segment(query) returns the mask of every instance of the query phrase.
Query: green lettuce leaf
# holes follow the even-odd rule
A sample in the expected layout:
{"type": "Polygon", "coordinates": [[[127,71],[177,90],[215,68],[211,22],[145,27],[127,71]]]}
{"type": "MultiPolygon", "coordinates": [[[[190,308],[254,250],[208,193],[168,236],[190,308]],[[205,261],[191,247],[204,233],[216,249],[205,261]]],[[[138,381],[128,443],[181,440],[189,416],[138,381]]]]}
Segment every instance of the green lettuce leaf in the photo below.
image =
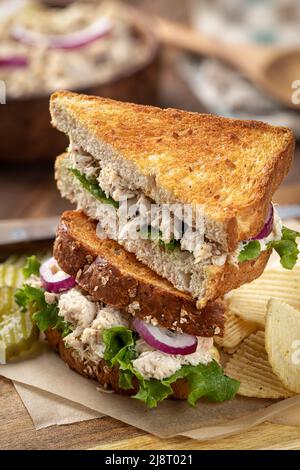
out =
{"type": "Polygon", "coordinates": [[[127,389],[132,388],[132,379],[134,375],[134,371],[132,366],[132,362],[137,356],[135,349],[135,333],[132,331],[124,327],[114,327],[104,330],[102,337],[105,347],[104,359],[110,367],[118,366],[120,370],[119,383],[120,388],[127,389]]]}
{"type": "Polygon", "coordinates": [[[105,349],[104,358],[110,367],[118,366],[120,370],[119,386],[124,389],[128,389],[132,388],[132,380],[134,376],[139,385],[139,391],[133,398],[137,399],[145,403],[150,408],[156,407],[159,402],[165,399],[173,393],[171,385],[179,379],[186,379],[189,384],[190,392],[188,398],[188,403],[194,406],[199,398],[206,397],[215,401],[224,401],[233,398],[239,387],[240,383],[224,375],[222,368],[218,365],[216,361],[212,361],[207,365],[200,364],[196,366],[185,365],[178,371],[169,378],[161,380],[154,379],[146,380],[134,369],[132,362],[137,356],[135,349],[136,334],[130,330],[124,327],[114,327],[103,331],[103,341],[105,345],[105,349]]]}
{"type": "Polygon", "coordinates": [[[18,289],[15,294],[15,298],[16,302],[21,308],[24,313],[27,310],[28,306],[32,305],[38,308],[42,306],[45,301],[44,296],[44,292],[42,289],[33,287],[26,284],[24,284],[22,288],[18,289]]]}
{"type": "Polygon", "coordinates": [[[282,266],[287,269],[293,269],[297,261],[299,253],[298,246],[296,240],[296,238],[300,237],[300,233],[296,231],[290,229],[286,227],[282,227],[282,236],[281,240],[271,242],[268,244],[268,248],[271,247],[277,252],[280,257],[280,261],[282,266]]]}
{"type": "Polygon", "coordinates": [[[187,365],[182,366],[181,369],[168,378],[160,381],[155,379],[145,380],[141,383],[139,393],[133,397],[146,403],[151,408],[157,406],[158,402],[163,400],[173,393],[171,385],[179,379],[185,379],[189,385],[189,389],[188,402],[191,406],[195,406],[198,399],[205,397],[213,401],[221,402],[232,399],[236,393],[239,387],[239,382],[226,376],[217,362],[213,360],[208,365],[198,364],[197,366],[187,365]]]}
{"type": "Polygon", "coordinates": [[[166,242],[161,239],[159,239],[159,245],[164,248],[167,252],[173,252],[176,248],[180,247],[180,241],[175,239],[173,239],[169,242],[166,242]]]}
{"type": "Polygon", "coordinates": [[[76,177],[82,186],[84,188],[89,192],[97,199],[103,203],[110,204],[117,208],[119,207],[119,203],[112,198],[108,197],[106,197],[105,193],[100,187],[96,179],[87,179],[86,176],[76,169],[72,168],[69,168],[70,172],[76,177]]]}
{"type": "Polygon", "coordinates": [[[296,238],[300,237],[300,232],[296,231],[295,231],[284,226],[282,228],[282,239],[285,240],[289,240],[295,242],[296,240],[296,238]]]}
{"type": "MultiPolygon", "coordinates": [[[[296,231],[290,229],[286,227],[282,227],[282,236],[280,240],[276,241],[272,241],[267,244],[267,249],[271,248],[275,250],[280,257],[280,261],[282,266],[287,269],[293,269],[297,261],[299,253],[296,238],[300,237],[300,233],[296,231]]],[[[261,251],[260,244],[258,240],[252,240],[244,246],[238,257],[239,262],[255,259],[259,256],[261,251]]]]}
{"type": "Polygon", "coordinates": [[[31,255],[33,256],[28,257],[26,261],[26,264],[22,270],[24,278],[27,279],[32,275],[34,275],[39,276],[39,272],[41,264],[35,255],[31,255]]]}
{"type": "Polygon", "coordinates": [[[261,249],[260,244],[258,240],[253,240],[244,246],[238,257],[238,262],[243,262],[249,260],[256,259],[260,254],[261,249]]]}
{"type": "Polygon", "coordinates": [[[64,337],[73,331],[72,330],[71,325],[64,321],[64,319],[60,316],[57,304],[49,304],[45,301],[43,289],[38,288],[25,284],[24,284],[22,288],[17,290],[15,294],[15,301],[21,308],[21,312],[26,312],[30,307],[34,312],[32,317],[40,331],[44,332],[49,328],[57,330],[64,337]]]}
{"type": "Polygon", "coordinates": [[[161,231],[154,228],[150,225],[146,227],[142,227],[140,233],[153,241],[154,242],[158,243],[160,247],[164,248],[167,252],[173,252],[176,248],[180,247],[180,241],[173,238],[170,242],[165,242],[162,238],[162,233],[161,231]]]}
{"type": "Polygon", "coordinates": [[[139,390],[137,394],[133,396],[133,398],[143,402],[150,408],[156,408],[157,404],[167,398],[173,393],[172,388],[169,384],[163,382],[155,379],[151,379],[149,380],[141,380],[139,383],[139,390]]]}

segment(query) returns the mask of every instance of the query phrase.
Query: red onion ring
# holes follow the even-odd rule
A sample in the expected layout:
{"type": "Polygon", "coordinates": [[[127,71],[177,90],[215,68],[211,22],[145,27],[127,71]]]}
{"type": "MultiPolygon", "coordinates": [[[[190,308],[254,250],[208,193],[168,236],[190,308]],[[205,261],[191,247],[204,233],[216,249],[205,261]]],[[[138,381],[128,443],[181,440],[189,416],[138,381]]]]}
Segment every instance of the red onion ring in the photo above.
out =
{"type": "Polygon", "coordinates": [[[29,31],[19,24],[12,29],[11,34],[13,38],[22,43],[33,46],[43,46],[50,48],[70,50],[80,48],[88,45],[97,40],[106,36],[111,32],[112,26],[111,20],[107,17],[102,17],[87,27],[81,30],[63,35],[46,35],[33,31],[29,31]]]}
{"type": "Polygon", "coordinates": [[[260,232],[254,237],[249,240],[260,240],[265,238],[272,232],[273,226],[274,213],[274,209],[272,204],[270,204],[270,205],[267,217],[264,226],[260,232]]]}
{"type": "Polygon", "coordinates": [[[196,351],[198,342],[197,337],[183,333],[174,333],[164,328],[157,327],[143,321],[136,317],[133,322],[133,325],[136,330],[145,341],[148,344],[152,347],[167,354],[180,355],[186,355],[194,353],[196,351]]]}
{"type": "Polygon", "coordinates": [[[24,56],[11,56],[9,57],[0,57],[0,68],[4,67],[11,68],[23,68],[28,66],[28,59],[24,56]]]}
{"type": "Polygon", "coordinates": [[[41,279],[44,289],[48,292],[57,293],[65,291],[70,289],[74,287],[76,283],[76,280],[61,270],[56,260],[52,257],[43,263],[40,268],[40,275],[41,279]]]}

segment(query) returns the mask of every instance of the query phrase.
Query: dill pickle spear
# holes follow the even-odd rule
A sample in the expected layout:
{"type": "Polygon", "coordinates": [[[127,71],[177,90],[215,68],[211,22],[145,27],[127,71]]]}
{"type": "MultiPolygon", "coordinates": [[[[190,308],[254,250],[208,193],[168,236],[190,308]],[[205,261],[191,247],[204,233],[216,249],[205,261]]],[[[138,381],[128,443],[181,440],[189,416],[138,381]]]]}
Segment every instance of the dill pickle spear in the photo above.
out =
{"type": "Polygon", "coordinates": [[[15,288],[8,286],[3,286],[5,287],[0,287],[0,321],[4,315],[8,315],[18,309],[18,307],[15,302],[14,296],[15,292],[15,288]]]}
{"type": "Polygon", "coordinates": [[[12,287],[7,286],[3,287],[0,287],[0,364],[5,364],[10,359],[29,349],[32,345],[39,337],[39,333],[38,329],[32,320],[32,312],[29,310],[23,313],[15,302],[14,295],[16,290],[12,287]]]}
{"type": "MultiPolygon", "coordinates": [[[[28,350],[39,337],[39,331],[32,319],[33,311],[28,310],[23,313],[15,301],[15,293],[18,288],[22,287],[24,280],[23,268],[26,264],[27,256],[11,255],[5,262],[0,264],[0,364],[4,364],[10,359],[28,350]]],[[[46,256],[46,253],[41,253],[40,256],[46,256]]]]}
{"type": "Polygon", "coordinates": [[[16,288],[21,287],[22,284],[24,279],[21,267],[16,264],[10,264],[6,262],[0,265],[0,288],[5,287],[11,287],[16,288]]]}
{"type": "Polygon", "coordinates": [[[30,311],[22,312],[19,309],[3,316],[0,321],[0,364],[4,364],[11,358],[19,355],[29,349],[38,338],[39,337],[39,333],[38,329],[32,320],[32,314],[30,311]]]}

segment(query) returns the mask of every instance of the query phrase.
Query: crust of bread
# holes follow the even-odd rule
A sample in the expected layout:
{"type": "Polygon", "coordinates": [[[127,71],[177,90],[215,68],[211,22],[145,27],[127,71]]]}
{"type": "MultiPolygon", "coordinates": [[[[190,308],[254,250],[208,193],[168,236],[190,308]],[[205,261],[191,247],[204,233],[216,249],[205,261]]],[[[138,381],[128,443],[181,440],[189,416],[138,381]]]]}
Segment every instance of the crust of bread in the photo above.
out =
{"type": "MultiPolygon", "coordinates": [[[[246,261],[237,265],[227,263],[223,266],[207,266],[206,298],[216,298],[223,295],[228,292],[256,279],[262,274],[266,266],[272,251],[271,249],[261,252],[259,257],[253,260],[246,261]]],[[[197,301],[197,308],[202,308],[206,301],[204,298],[197,301]]]]}
{"type": "Polygon", "coordinates": [[[209,337],[215,335],[222,335],[224,326],[224,303],[220,300],[210,302],[201,310],[197,309],[195,302],[189,295],[176,289],[166,280],[159,276],[146,266],[137,260],[133,254],[129,253],[116,242],[108,239],[101,240],[96,234],[96,222],[86,216],[83,212],[75,211],[69,211],[62,214],[54,245],[54,256],[62,269],[70,275],[76,277],[79,286],[92,296],[93,301],[100,301],[126,311],[132,315],[150,321],[163,327],[175,330],[180,328],[183,332],[199,336],[209,337]]]}
{"type": "Polygon", "coordinates": [[[52,94],[50,108],[53,125],[70,136],[92,154],[100,141],[102,152],[107,151],[130,164],[133,172],[137,172],[143,176],[152,178],[151,195],[156,202],[179,202],[193,205],[203,205],[206,216],[226,233],[228,251],[235,249],[237,242],[254,236],[262,229],[272,196],[289,169],[293,158],[295,141],[292,131],[286,128],[271,126],[261,122],[231,119],[205,114],[194,113],[172,109],[163,110],[158,108],[114,101],[109,99],[82,95],[64,91],[60,91],[52,94]]]}
{"type": "MultiPolygon", "coordinates": [[[[96,380],[105,390],[114,390],[117,394],[131,396],[138,392],[138,385],[136,379],[133,377],[133,388],[128,390],[121,389],[119,386],[119,369],[116,367],[110,368],[103,359],[97,365],[90,361],[83,361],[79,358],[74,349],[65,347],[62,337],[56,330],[48,329],[45,333],[48,342],[51,348],[58,352],[60,356],[71,369],[88,378],[96,380]]],[[[188,384],[185,380],[181,379],[172,384],[173,392],[172,398],[181,399],[183,400],[187,398],[189,390],[188,384]]]]}

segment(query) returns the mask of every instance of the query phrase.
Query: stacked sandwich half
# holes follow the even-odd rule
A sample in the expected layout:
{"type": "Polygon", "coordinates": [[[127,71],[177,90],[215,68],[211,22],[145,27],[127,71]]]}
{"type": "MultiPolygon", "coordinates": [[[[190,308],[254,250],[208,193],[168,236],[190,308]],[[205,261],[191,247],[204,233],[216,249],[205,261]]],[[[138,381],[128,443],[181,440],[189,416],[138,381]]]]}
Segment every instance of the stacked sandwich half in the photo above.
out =
{"type": "Polygon", "coordinates": [[[64,213],[61,218],[54,247],[54,257],[41,267],[42,285],[45,290],[46,309],[52,309],[53,318],[43,325],[49,343],[55,347],[70,367],[87,376],[98,380],[103,387],[138,398],[151,407],[167,397],[186,399],[193,405],[202,396],[218,402],[232,398],[238,389],[238,383],[224,375],[212,338],[223,334],[225,304],[223,297],[229,291],[260,276],[264,269],[273,247],[280,254],[283,266],[291,268],[297,257],[295,245],[288,230],[284,228],[271,201],[272,196],[289,169],[294,151],[294,140],[290,130],[255,122],[239,121],[169,109],[165,110],[57,91],[52,97],[50,106],[53,125],[69,136],[70,144],[66,153],[58,157],[56,163],[56,180],[61,194],[77,206],[77,210],[64,213]]]}

